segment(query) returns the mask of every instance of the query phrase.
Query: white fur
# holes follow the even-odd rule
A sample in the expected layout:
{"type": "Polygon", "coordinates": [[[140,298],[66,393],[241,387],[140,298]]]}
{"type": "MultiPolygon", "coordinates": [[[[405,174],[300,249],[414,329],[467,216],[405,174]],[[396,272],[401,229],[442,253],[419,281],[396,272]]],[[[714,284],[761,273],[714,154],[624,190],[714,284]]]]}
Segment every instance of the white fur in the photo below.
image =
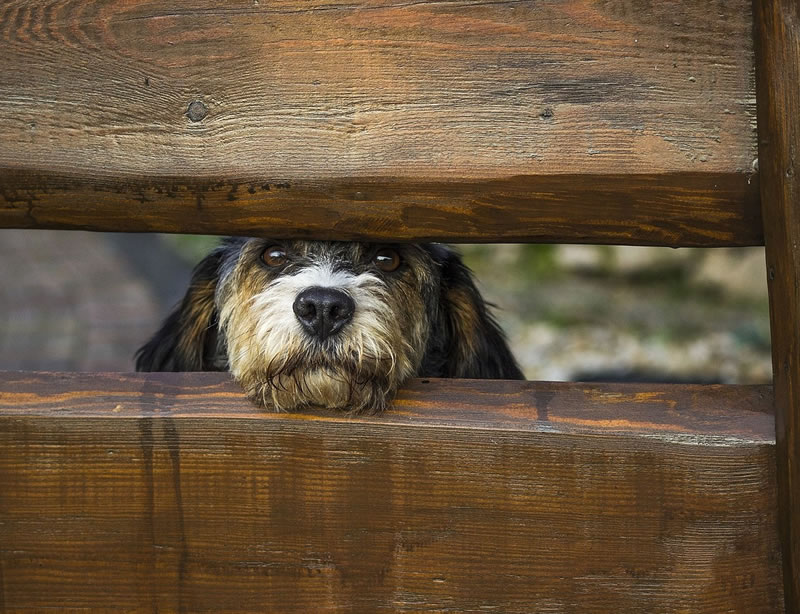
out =
{"type": "MultiPolygon", "coordinates": [[[[356,303],[353,318],[328,345],[329,358],[339,357],[355,360],[359,367],[385,361],[390,361],[389,374],[399,368],[393,376],[408,377],[414,368],[406,356],[414,352],[396,352],[391,340],[400,337],[392,327],[397,325],[389,319],[392,310],[388,307],[386,287],[381,279],[370,273],[355,274],[335,269],[330,262],[321,262],[293,274],[279,277],[249,300],[224,301],[220,314],[221,324],[226,333],[231,371],[237,379],[257,371],[279,370],[295,353],[321,351],[315,340],[309,338],[294,314],[293,306],[298,294],[310,287],[335,288],[348,294],[356,303]],[[397,365],[398,356],[403,357],[397,365]]],[[[279,407],[287,407],[286,399],[291,398],[294,404],[342,406],[348,402],[350,387],[343,375],[335,373],[335,362],[332,369],[300,369],[294,374],[279,376],[271,393],[273,403],[279,407]]]]}

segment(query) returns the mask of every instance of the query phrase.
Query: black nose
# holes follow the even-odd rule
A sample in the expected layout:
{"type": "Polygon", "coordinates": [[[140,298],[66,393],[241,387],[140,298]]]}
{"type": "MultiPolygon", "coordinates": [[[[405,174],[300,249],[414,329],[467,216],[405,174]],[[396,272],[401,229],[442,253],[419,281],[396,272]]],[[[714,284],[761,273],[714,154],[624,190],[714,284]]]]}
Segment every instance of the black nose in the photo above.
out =
{"type": "Polygon", "coordinates": [[[298,320],[308,333],[323,340],[339,331],[352,319],[355,309],[355,304],[352,298],[342,291],[331,288],[312,287],[303,291],[297,296],[293,305],[294,312],[298,320]]]}

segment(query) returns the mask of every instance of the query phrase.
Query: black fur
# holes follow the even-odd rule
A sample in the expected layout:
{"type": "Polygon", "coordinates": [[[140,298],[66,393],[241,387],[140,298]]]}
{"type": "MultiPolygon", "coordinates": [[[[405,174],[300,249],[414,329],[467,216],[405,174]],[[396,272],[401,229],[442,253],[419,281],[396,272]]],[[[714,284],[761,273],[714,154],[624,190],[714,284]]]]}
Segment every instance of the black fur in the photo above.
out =
{"type": "Polygon", "coordinates": [[[214,295],[221,260],[226,248],[220,247],[209,254],[193,270],[190,286],[181,302],[166,319],[160,328],[147,343],[135,353],[135,370],[144,372],[163,371],[173,372],[184,371],[220,371],[226,369],[225,361],[220,359],[220,341],[217,326],[217,314],[214,306],[214,295]],[[208,303],[208,308],[198,308],[208,303]]]}
{"type": "Polygon", "coordinates": [[[425,356],[418,375],[422,377],[489,379],[525,379],[509,348],[504,334],[486,304],[475,285],[472,272],[463,263],[459,253],[441,244],[430,244],[423,246],[440,268],[440,292],[438,298],[438,311],[425,356]],[[453,304],[448,298],[449,291],[458,289],[469,298],[468,307],[474,311],[475,318],[478,323],[469,351],[458,346],[469,343],[458,325],[457,311],[466,306],[453,304]]]}

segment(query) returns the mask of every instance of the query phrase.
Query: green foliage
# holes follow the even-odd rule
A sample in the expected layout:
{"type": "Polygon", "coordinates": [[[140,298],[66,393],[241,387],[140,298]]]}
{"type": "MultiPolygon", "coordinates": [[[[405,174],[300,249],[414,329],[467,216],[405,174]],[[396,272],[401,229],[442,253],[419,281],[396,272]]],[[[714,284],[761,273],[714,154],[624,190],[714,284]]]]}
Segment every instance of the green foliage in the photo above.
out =
{"type": "Polygon", "coordinates": [[[556,255],[557,246],[548,244],[498,245],[470,245],[458,245],[459,250],[463,253],[465,263],[475,272],[481,280],[486,278],[507,280],[512,283],[516,280],[527,286],[530,282],[547,279],[553,279],[559,277],[562,273],[557,264],[556,255]]]}
{"type": "Polygon", "coordinates": [[[205,235],[189,235],[165,234],[161,236],[162,240],[172,247],[179,256],[188,263],[192,265],[197,263],[215,247],[219,244],[221,238],[217,236],[205,235]]]}

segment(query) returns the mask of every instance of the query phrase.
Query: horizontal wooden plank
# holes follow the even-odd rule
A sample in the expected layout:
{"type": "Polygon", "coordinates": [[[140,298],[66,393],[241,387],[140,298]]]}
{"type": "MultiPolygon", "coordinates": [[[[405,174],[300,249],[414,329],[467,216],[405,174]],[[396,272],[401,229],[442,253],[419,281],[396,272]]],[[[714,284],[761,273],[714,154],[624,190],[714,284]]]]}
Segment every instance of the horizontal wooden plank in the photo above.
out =
{"type": "MultiPolygon", "coordinates": [[[[469,428],[528,430],[584,429],[643,434],[668,439],[673,436],[718,437],[769,444],[774,443],[771,387],[754,385],[684,385],[637,383],[577,383],[489,380],[417,379],[399,392],[392,410],[380,416],[365,418],[343,417],[340,412],[319,411],[307,414],[317,420],[349,423],[379,423],[393,426],[433,424],[469,428]]],[[[265,412],[245,400],[238,385],[226,375],[209,372],[173,373],[98,373],[0,372],[0,408],[3,416],[136,418],[164,411],[172,417],[229,418],[264,420],[285,420],[288,414],[265,412]]]]}
{"type": "Polygon", "coordinates": [[[697,0],[674,0],[657,4],[591,0],[532,2],[361,0],[347,3],[292,0],[283,3],[131,0],[49,0],[41,4],[12,0],[0,4],[0,226],[184,232],[259,233],[339,239],[497,241],[551,241],[683,245],[751,245],[763,242],[754,165],[756,156],[751,3],[747,0],[710,4],[697,0]]]}
{"type": "Polygon", "coordinates": [[[782,592],[775,516],[774,436],[769,386],[630,385],[418,380],[401,392],[393,409],[381,416],[350,418],[328,412],[272,415],[251,407],[231,380],[221,374],[60,374],[0,373],[0,536],[1,602],[8,611],[81,608],[136,611],[321,612],[437,611],[442,612],[780,612],[782,592]]]}
{"type": "Polygon", "coordinates": [[[302,180],[295,183],[230,185],[226,181],[186,186],[171,180],[104,179],[98,182],[74,177],[57,178],[14,171],[0,176],[0,192],[5,181],[5,208],[0,208],[0,226],[137,232],[155,231],[339,240],[489,242],[557,242],[710,247],[764,244],[757,181],[742,175],[725,176],[717,174],[520,177],[482,182],[432,182],[409,184],[378,179],[321,184],[302,180]]]}

